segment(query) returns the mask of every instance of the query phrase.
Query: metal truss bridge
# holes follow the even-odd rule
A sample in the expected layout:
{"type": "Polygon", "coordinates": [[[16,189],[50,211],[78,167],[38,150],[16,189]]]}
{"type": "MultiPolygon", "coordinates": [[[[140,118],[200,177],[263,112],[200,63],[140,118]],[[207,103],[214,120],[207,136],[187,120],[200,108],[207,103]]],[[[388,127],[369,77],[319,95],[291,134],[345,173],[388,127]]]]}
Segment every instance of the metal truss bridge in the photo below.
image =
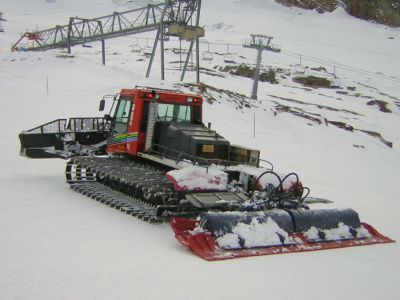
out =
{"type": "Polygon", "coordinates": [[[43,51],[52,49],[67,48],[70,54],[72,46],[82,44],[98,41],[102,41],[102,52],[103,64],[105,64],[105,40],[130,35],[157,30],[157,34],[155,40],[146,76],[149,76],[158,43],[160,42],[161,46],[161,78],[164,79],[164,44],[165,36],[175,36],[190,42],[189,48],[181,78],[183,80],[194,44],[196,41],[196,57],[197,81],[199,81],[199,38],[205,35],[204,29],[199,24],[201,5],[201,0],[167,0],[163,3],[157,4],[150,4],[145,7],[122,12],[115,12],[106,16],[89,19],[75,17],[71,17],[68,24],[61,26],[59,25],[49,29],[38,31],[24,33],[20,39],[12,46],[12,51],[43,51]]]}

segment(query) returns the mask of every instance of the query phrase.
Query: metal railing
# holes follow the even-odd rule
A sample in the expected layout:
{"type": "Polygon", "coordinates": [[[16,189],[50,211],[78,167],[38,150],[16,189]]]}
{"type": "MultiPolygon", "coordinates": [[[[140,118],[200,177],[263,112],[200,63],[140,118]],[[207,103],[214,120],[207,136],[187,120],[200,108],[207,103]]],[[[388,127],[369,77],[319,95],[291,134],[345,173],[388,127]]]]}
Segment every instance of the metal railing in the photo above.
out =
{"type": "Polygon", "coordinates": [[[69,121],[66,119],[58,119],[30,129],[23,132],[25,134],[35,134],[58,133],[72,132],[74,133],[78,132],[93,131],[102,132],[110,130],[110,122],[105,119],[106,118],[99,117],[79,118],[70,118],[69,121]]]}
{"type": "Polygon", "coordinates": [[[111,124],[111,123],[104,118],[102,117],[96,117],[92,118],[71,118],[69,121],[67,128],[72,131],[74,132],[91,131],[109,131],[111,124]]]}
{"type": "Polygon", "coordinates": [[[242,164],[251,166],[259,168],[261,162],[265,163],[269,165],[266,169],[273,171],[273,164],[266,160],[258,158],[256,163],[234,161],[222,159],[209,159],[197,156],[192,155],[184,152],[173,149],[169,147],[157,144],[152,144],[150,148],[146,152],[146,153],[159,155],[163,159],[169,159],[174,160],[177,165],[180,162],[185,162],[202,167],[204,167],[208,172],[208,167],[212,164],[223,166],[225,170],[231,166],[236,166],[242,164]]]}
{"type": "Polygon", "coordinates": [[[50,133],[59,133],[64,132],[66,131],[67,119],[58,119],[53,121],[52,121],[23,132],[23,133],[28,134],[36,134],[41,133],[39,134],[50,133]]]}

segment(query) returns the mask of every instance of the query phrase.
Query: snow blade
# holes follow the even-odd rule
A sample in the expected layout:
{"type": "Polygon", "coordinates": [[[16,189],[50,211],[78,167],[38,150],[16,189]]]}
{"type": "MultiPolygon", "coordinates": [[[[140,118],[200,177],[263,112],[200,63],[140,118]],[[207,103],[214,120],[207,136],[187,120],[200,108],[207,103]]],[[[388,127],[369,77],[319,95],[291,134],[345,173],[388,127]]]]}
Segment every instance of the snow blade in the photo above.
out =
{"type": "Polygon", "coordinates": [[[197,220],[181,218],[172,218],[171,224],[177,239],[185,246],[192,250],[195,254],[208,261],[222,260],[241,257],[321,250],[394,242],[394,240],[384,236],[371,226],[365,223],[361,223],[356,212],[350,209],[340,210],[331,209],[327,210],[291,211],[277,210],[262,212],[222,212],[218,213],[212,212],[205,213],[197,220]]]}

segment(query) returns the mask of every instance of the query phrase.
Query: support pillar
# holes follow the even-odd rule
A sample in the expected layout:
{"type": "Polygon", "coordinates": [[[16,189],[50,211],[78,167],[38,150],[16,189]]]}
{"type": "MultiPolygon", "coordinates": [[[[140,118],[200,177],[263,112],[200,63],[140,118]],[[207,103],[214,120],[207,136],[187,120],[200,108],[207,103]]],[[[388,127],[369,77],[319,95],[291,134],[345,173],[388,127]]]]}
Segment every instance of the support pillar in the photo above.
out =
{"type": "Polygon", "coordinates": [[[262,44],[261,40],[259,46],[258,51],[256,65],[255,74],[253,84],[251,99],[256,100],[257,100],[258,84],[259,80],[261,63],[263,47],[262,49],[262,44]]]}
{"type": "Polygon", "coordinates": [[[192,40],[190,44],[187,56],[185,62],[184,66],[180,80],[181,81],[185,80],[184,79],[188,64],[193,48],[193,47],[195,40],[192,40]]]}
{"type": "Polygon", "coordinates": [[[67,44],[68,54],[71,54],[71,40],[72,28],[73,18],[71,17],[69,21],[67,37],[67,44]]]}
{"type": "Polygon", "coordinates": [[[153,47],[152,53],[150,59],[148,67],[146,74],[147,79],[148,78],[150,74],[152,65],[153,63],[154,58],[157,47],[158,42],[160,35],[160,27],[157,32],[153,47]]]}
{"type": "Polygon", "coordinates": [[[98,23],[100,30],[102,38],[101,40],[102,50],[102,64],[105,65],[106,63],[106,59],[105,46],[105,42],[103,29],[102,22],[100,21],[98,21],[98,23]]]}

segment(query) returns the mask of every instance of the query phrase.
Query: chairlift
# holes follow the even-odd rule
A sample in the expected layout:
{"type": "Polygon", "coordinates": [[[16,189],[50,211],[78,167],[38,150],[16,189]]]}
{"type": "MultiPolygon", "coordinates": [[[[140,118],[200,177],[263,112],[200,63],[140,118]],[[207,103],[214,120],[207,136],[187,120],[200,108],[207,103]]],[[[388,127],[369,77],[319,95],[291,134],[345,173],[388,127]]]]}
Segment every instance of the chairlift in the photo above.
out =
{"type": "Polygon", "coordinates": [[[142,53],[146,56],[151,56],[153,51],[153,48],[149,46],[149,38],[146,38],[146,46],[142,48],[142,53]]]}
{"type": "Polygon", "coordinates": [[[224,56],[224,62],[227,63],[235,63],[235,54],[231,53],[226,53],[224,56]]]}
{"type": "Polygon", "coordinates": [[[142,52],[143,48],[139,43],[139,39],[137,36],[136,39],[134,40],[136,40],[134,44],[130,45],[131,49],[131,52],[135,52],[139,53],[142,52]]]}
{"type": "Polygon", "coordinates": [[[177,48],[173,48],[172,51],[174,54],[181,54],[182,53],[182,49],[177,48]]]}
{"type": "Polygon", "coordinates": [[[202,59],[208,61],[212,61],[213,59],[213,54],[214,53],[210,52],[206,51],[208,52],[203,52],[202,57],[202,59]]]}
{"type": "Polygon", "coordinates": [[[332,67],[334,68],[333,73],[329,72],[328,75],[330,76],[331,86],[333,88],[340,88],[341,84],[341,82],[339,78],[336,73],[336,66],[332,67]]]}
{"type": "Polygon", "coordinates": [[[281,50],[278,46],[271,44],[268,46],[267,45],[267,49],[272,52],[279,53],[281,52],[281,50]]]}
{"type": "Polygon", "coordinates": [[[292,67],[294,67],[294,73],[298,75],[301,75],[305,74],[306,70],[305,67],[300,64],[296,64],[292,67]]]}
{"type": "Polygon", "coordinates": [[[152,52],[153,48],[148,46],[147,46],[142,49],[142,53],[146,56],[151,56],[152,54],[152,52]]]}
{"type": "Polygon", "coordinates": [[[227,50],[224,56],[224,62],[227,63],[235,63],[235,54],[230,52],[229,50],[229,46],[231,45],[227,44],[227,50]]]}
{"type": "Polygon", "coordinates": [[[189,52],[188,51],[187,49],[179,48],[172,48],[172,52],[177,55],[180,54],[185,55],[189,52]]]}
{"type": "Polygon", "coordinates": [[[331,83],[331,87],[334,88],[339,88],[341,85],[341,80],[335,75],[337,74],[331,74],[332,76],[330,79],[331,83]]]}
{"type": "Polygon", "coordinates": [[[138,44],[137,45],[135,44],[136,45],[131,45],[131,52],[135,52],[139,53],[142,52],[143,48],[138,44]]]}
{"type": "Polygon", "coordinates": [[[208,41],[207,44],[207,51],[203,52],[202,55],[202,59],[208,61],[212,61],[213,59],[213,54],[214,53],[210,52],[210,46],[208,41]]]}

